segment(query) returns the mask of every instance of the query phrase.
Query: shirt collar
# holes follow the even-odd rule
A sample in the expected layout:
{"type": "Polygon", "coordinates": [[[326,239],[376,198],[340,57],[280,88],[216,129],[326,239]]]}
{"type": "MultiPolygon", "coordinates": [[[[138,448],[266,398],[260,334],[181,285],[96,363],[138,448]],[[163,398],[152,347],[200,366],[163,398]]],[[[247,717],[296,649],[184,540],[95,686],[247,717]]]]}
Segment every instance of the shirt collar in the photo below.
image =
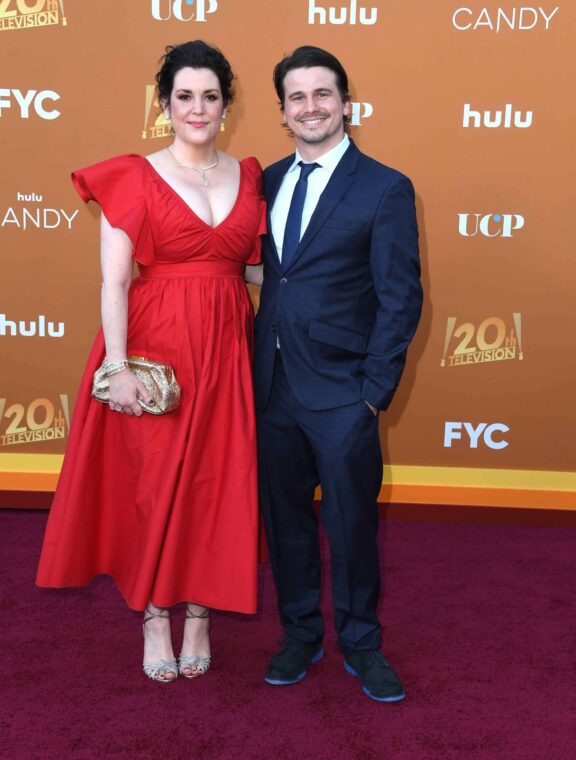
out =
{"type": "MultiPolygon", "coordinates": [[[[315,160],[315,162],[321,167],[332,173],[348,148],[350,144],[350,139],[346,133],[341,141],[341,142],[315,160]]],[[[297,168],[300,161],[304,163],[310,163],[303,159],[298,150],[296,150],[294,160],[287,172],[292,172],[297,168]]]]}

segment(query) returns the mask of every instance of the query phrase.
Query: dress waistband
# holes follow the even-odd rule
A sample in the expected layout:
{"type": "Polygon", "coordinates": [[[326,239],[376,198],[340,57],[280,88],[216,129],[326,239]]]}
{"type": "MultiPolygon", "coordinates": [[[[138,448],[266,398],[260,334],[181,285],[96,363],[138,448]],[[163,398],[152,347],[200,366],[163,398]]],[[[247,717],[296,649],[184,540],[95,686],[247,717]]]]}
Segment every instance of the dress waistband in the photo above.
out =
{"type": "Polygon", "coordinates": [[[244,278],[245,268],[245,264],[240,262],[218,261],[193,261],[174,263],[167,263],[148,266],[139,264],[140,277],[146,279],[164,279],[183,278],[206,277],[239,277],[244,278]]]}

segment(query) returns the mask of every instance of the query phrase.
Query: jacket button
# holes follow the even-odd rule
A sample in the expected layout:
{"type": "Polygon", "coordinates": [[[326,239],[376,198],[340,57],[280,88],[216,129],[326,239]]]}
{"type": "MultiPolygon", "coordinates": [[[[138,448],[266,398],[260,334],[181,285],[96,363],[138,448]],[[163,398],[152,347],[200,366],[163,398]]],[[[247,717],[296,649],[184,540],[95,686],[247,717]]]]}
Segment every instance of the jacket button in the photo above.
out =
{"type": "Polygon", "coordinates": [[[285,285],[288,281],[286,277],[282,277],[280,280],[280,284],[285,285]]]}

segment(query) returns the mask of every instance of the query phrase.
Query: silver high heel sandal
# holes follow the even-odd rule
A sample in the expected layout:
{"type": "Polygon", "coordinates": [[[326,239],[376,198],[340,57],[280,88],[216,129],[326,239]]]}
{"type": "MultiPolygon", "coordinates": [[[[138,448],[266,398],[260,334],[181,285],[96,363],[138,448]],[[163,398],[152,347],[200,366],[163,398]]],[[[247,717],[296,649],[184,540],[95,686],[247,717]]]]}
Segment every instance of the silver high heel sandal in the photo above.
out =
{"type": "MultiPolygon", "coordinates": [[[[176,680],[176,678],[166,678],[166,674],[173,673],[177,678],[178,670],[176,660],[165,660],[163,659],[155,663],[148,665],[143,665],[144,673],[151,679],[163,683],[168,683],[176,680]]],[[[167,609],[163,608],[159,608],[157,612],[152,611],[149,606],[146,609],[147,616],[143,621],[143,626],[152,619],[157,617],[166,618],[170,617],[167,609]]]]}
{"type": "MultiPolygon", "coordinates": [[[[184,655],[180,653],[178,661],[178,672],[186,678],[192,679],[205,674],[209,669],[211,662],[211,656],[201,656],[196,654],[188,655],[184,655]],[[194,669],[198,672],[193,675],[187,675],[184,670],[194,669]]],[[[209,618],[209,610],[207,607],[202,614],[196,614],[191,611],[187,604],[185,617],[189,619],[193,618],[204,619],[209,618]]]]}

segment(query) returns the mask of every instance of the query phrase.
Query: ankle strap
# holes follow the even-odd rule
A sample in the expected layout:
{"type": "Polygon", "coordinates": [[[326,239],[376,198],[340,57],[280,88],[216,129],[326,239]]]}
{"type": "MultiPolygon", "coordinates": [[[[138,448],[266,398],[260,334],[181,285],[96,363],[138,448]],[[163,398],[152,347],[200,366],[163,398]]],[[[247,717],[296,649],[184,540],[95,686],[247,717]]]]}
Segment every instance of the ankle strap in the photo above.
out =
{"type": "Polygon", "coordinates": [[[209,608],[204,608],[204,612],[200,614],[196,614],[189,609],[188,604],[186,607],[186,612],[185,617],[189,619],[193,618],[204,619],[209,617],[209,608]]]}
{"type": "Polygon", "coordinates": [[[145,611],[145,615],[143,622],[145,624],[154,618],[170,618],[169,608],[159,608],[156,612],[150,609],[149,605],[145,611]]]}

